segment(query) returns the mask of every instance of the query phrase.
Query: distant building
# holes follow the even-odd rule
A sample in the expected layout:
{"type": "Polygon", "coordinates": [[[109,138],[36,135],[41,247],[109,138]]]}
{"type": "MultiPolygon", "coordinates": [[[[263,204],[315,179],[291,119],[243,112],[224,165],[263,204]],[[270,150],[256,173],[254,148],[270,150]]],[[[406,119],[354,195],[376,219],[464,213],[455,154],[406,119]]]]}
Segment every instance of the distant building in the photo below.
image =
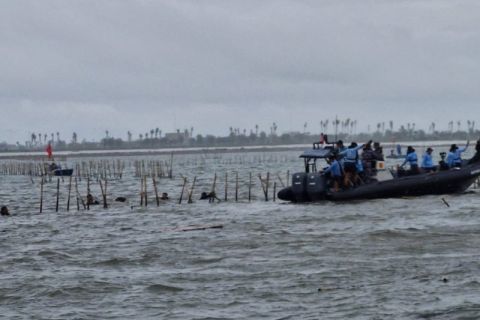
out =
{"type": "Polygon", "coordinates": [[[178,132],[166,133],[165,134],[165,139],[170,143],[181,143],[187,140],[188,140],[189,136],[188,132],[184,132],[176,131],[178,132]]]}

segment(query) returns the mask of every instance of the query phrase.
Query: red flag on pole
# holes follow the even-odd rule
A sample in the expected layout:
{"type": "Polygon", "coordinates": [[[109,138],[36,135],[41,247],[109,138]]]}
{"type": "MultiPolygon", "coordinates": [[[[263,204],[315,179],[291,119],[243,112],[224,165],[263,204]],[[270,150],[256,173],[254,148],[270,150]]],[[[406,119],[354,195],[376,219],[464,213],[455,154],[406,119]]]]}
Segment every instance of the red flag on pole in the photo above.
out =
{"type": "Polygon", "coordinates": [[[46,149],[47,155],[48,155],[48,159],[52,159],[53,153],[52,147],[50,143],[49,143],[46,149]]]}

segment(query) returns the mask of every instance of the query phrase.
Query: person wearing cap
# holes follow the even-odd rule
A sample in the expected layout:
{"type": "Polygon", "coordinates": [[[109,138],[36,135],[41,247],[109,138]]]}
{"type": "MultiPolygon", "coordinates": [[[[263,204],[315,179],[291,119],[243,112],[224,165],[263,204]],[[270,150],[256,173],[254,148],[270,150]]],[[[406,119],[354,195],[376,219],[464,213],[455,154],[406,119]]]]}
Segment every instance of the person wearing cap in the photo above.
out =
{"type": "Polygon", "coordinates": [[[438,169],[436,168],[438,167],[434,166],[432,156],[433,149],[429,147],[423,155],[422,160],[421,167],[424,172],[434,172],[438,169]]]}
{"type": "Polygon", "coordinates": [[[409,174],[417,174],[418,172],[418,158],[415,150],[412,146],[408,146],[407,150],[407,154],[405,160],[401,166],[399,167],[403,168],[404,165],[408,163],[409,163],[410,167],[409,174]]]}
{"type": "Polygon", "coordinates": [[[467,141],[467,145],[463,148],[459,148],[456,144],[452,144],[450,148],[449,152],[447,156],[447,164],[448,164],[450,168],[458,167],[458,168],[462,166],[462,161],[461,154],[466,151],[469,145],[469,141],[467,141]]]}
{"type": "Polygon", "coordinates": [[[334,184],[334,188],[335,192],[339,192],[339,186],[342,180],[342,173],[341,166],[335,154],[333,154],[329,156],[329,167],[324,170],[322,174],[325,175],[329,175],[332,180],[334,184]]]}

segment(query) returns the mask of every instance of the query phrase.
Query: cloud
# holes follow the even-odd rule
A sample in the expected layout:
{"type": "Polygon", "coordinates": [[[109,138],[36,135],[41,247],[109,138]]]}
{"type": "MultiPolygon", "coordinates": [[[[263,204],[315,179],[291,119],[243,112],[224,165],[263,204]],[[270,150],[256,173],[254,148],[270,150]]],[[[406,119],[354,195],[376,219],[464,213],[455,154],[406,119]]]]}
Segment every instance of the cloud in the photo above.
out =
{"type": "Polygon", "coordinates": [[[279,130],[300,129],[306,119],[342,117],[358,118],[365,128],[370,123],[394,118],[397,122],[446,123],[451,119],[465,120],[475,117],[475,106],[480,97],[477,87],[480,82],[480,41],[478,11],[480,3],[458,1],[290,1],[284,0],[242,1],[52,1],[11,1],[3,5],[0,14],[0,109],[5,115],[1,121],[0,135],[11,141],[27,139],[30,129],[62,131],[69,135],[75,130],[88,139],[101,137],[106,129],[121,136],[128,130],[139,132],[159,127],[165,131],[194,126],[197,132],[221,134],[227,132],[229,126],[251,128],[257,123],[266,128],[275,120],[279,125],[279,130]]]}

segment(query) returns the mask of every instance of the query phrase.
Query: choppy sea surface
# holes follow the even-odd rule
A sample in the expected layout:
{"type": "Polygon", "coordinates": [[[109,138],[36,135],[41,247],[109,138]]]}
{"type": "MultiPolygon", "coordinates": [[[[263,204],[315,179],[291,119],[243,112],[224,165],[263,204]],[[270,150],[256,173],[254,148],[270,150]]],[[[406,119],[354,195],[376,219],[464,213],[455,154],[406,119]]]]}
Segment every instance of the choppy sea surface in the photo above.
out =
{"type": "MultiPolygon", "coordinates": [[[[74,194],[70,211],[66,211],[68,180],[60,181],[60,211],[55,213],[56,179],[45,185],[44,213],[39,213],[39,179],[22,176],[1,176],[0,204],[8,206],[12,215],[0,218],[0,318],[11,319],[340,319],[478,319],[480,315],[480,196],[474,188],[463,194],[341,203],[293,204],[276,201],[265,202],[257,174],[269,172],[278,185],[286,182],[286,171],[302,170],[296,153],[288,152],[258,153],[247,154],[193,155],[175,159],[174,171],[175,179],[159,179],[159,192],[168,192],[171,198],[157,206],[150,185],[148,207],[141,207],[139,199],[140,179],[134,176],[132,163],[136,158],[126,156],[118,158],[127,163],[124,178],[109,181],[108,192],[109,209],[104,209],[101,205],[78,211],[74,194]],[[224,173],[228,173],[227,201],[212,203],[198,200],[200,192],[210,190],[215,171],[218,175],[217,194],[224,201],[224,173]],[[198,178],[192,204],[178,204],[184,177],[198,178]],[[253,199],[249,203],[247,186],[250,171],[253,177],[253,199]],[[186,227],[222,225],[223,228],[183,231],[186,227]],[[235,201],[235,172],[239,172],[239,198],[235,201]],[[116,196],[127,196],[127,203],[113,202],[116,196]]],[[[99,185],[92,179],[92,193],[99,196],[99,185]]],[[[84,179],[79,184],[80,194],[86,194],[86,183],[84,179]]]]}

